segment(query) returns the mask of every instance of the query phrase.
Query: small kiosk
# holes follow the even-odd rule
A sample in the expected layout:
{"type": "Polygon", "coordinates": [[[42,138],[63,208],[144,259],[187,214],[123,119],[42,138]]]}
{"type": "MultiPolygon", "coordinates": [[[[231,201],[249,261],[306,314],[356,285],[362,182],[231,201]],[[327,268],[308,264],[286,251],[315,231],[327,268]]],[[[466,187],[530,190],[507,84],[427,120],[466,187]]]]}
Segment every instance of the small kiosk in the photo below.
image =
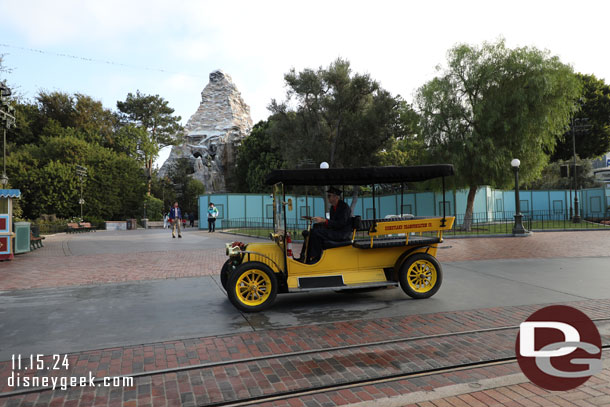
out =
{"type": "Polygon", "coordinates": [[[14,237],[13,228],[13,208],[12,201],[16,198],[20,198],[21,194],[19,189],[0,189],[0,260],[9,260],[13,259],[14,255],[12,244],[12,238],[14,237]]]}

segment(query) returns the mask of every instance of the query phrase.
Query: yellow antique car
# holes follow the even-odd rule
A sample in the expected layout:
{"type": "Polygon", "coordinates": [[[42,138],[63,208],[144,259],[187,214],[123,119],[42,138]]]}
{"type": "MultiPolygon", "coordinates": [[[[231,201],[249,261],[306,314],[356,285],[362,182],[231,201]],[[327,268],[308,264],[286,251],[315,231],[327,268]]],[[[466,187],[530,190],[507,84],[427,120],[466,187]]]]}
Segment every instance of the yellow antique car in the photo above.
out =
{"type": "Polygon", "coordinates": [[[270,242],[245,244],[238,242],[227,244],[226,253],[229,257],[223,266],[220,275],[222,284],[232,304],[239,309],[246,312],[262,311],[272,305],[278,293],[288,293],[318,290],[343,290],[400,285],[406,294],[415,299],[429,298],[437,292],[442,282],[442,269],[435,257],[438,245],[442,240],[443,231],[451,229],[455,218],[447,216],[437,217],[415,217],[411,215],[396,218],[363,220],[358,216],[352,218],[352,240],[325,242],[322,258],[314,264],[306,264],[296,260],[292,255],[291,238],[286,229],[286,206],[292,207],[292,202],[285,199],[285,187],[289,185],[372,185],[374,206],[374,184],[415,182],[442,177],[444,202],[444,178],[454,174],[453,166],[448,164],[403,167],[380,167],[335,169],[273,170],[266,179],[267,185],[273,185],[274,230],[270,242]],[[359,231],[367,235],[363,238],[356,238],[359,231]]]}

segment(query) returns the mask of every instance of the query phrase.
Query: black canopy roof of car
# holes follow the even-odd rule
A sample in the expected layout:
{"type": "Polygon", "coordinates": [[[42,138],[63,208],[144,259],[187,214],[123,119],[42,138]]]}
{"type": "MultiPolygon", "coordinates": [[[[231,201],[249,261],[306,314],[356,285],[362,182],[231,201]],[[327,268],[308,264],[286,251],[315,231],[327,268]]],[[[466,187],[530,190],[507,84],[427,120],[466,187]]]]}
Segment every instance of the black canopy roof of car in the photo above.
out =
{"type": "Polygon", "coordinates": [[[287,185],[366,185],[384,183],[418,182],[441,177],[453,175],[455,171],[452,164],[435,164],[431,165],[410,166],[402,167],[396,166],[353,168],[319,169],[273,170],[267,177],[265,181],[268,186],[281,182],[287,185]]]}

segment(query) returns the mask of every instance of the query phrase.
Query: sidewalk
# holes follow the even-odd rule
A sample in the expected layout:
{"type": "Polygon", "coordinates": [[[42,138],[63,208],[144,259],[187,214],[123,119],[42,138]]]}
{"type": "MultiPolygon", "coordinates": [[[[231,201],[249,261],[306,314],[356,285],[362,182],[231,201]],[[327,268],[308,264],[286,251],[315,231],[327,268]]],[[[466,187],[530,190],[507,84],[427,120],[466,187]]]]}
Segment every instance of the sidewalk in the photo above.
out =
{"type": "MultiPolygon", "coordinates": [[[[363,377],[372,373],[406,372],[464,361],[514,356],[515,329],[500,333],[473,333],[453,342],[447,339],[421,340],[417,337],[517,325],[542,305],[491,308],[318,324],[118,347],[68,354],[69,369],[48,374],[56,376],[85,376],[90,373],[97,377],[135,374],[226,361],[233,362],[223,366],[155,374],[136,378],[133,386],[110,388],[76,388],[0,398],[0,406],[187,406],[204,405],[246,395],[258,395],[363,377]],[[413,338],[409,344],[331,353],[322,350],[311,355],[239,364],[241,359],[405,338],[413,338]]],[[[45,247],[0,264],[0,290],[20,290],[160,279],[216,275],[225,259],[224,242],[252,239],[190,230],[180,241],[156,232],[101,232],[83,235],[59,234],[45,239],[45,247]]],[[[530,383],[514,363],[437,374],[276,401],[265,406],[317,407],[350,405],[359,407],[380,406],[413,407],[505,406],[513,407],[564,406],[610,406],[610,355],[604,351],[604,371],[573,391],[548,392],[530,383]]],[[[529,237],[446,239],[437,253],[442,263],[466,261],[523,258],[610,257],[610,231],[537,233],[529,237]]],[[[593,318],[610,318],[610,287],[608,298],[569,303],[593,318]]],[[[14,372],[10,361],[0,362],[0,393],[11,392],[7,379],[14,372]]],[[[598,325],[605,344],[610,344],[610,322],[598,325]]],[[[24,376],[43,376],[48,373],[29,371],[24,376]]]]}
{"type": "Polygon", "coordinates": [[[56,234],[45,239],[45,246],[32,252],[16,256],[13,261],[0,263],[0,290],[11,290],[111,283],[133,281],[216,275],[225,260],[224,242],[232,241],[232,237],[220,234],[209,236],[205,232],[193,230],[185,231],[182,239],[171,239],[171,234],[158,231],[139,231],[110,232],[102,231],[86,234],[56,234]],[[204,239],[213,240],[209,248],[199,247],[191,242],[204,239]],[[111,245],[108,240],[114,238],[126,239],[115,245],[111,245]]]}
{"type": "MultiPolygon", "coordinates": [[[[33,252],[17,256],[13,261],[0,263],[0,290],[18,290],[22,289],[97,284],[131,281],[217,275],[226,259],[223,243],[238,240],[247,242],[255,239],[219,233],[211,234],[197,230],[190,230],[184,234],[184,238],[172,240],[167,233],[143,231],[107,232],[103,231],[89,234],[57,234],[46,239],[44,247],[33,252]],[[109,236],[132,236],[131,240],[121,241],[121,246],[91,249],[104,252],[91,254],[80,253],[72,248],[90,242],[95,242],[109,236]],[[145,241],[152,238],[157,239],[148,246],[137,239],[145,241]],[[207,246],[197,247],[192,241],[206,242],[207,246]]],[[[537,233],[528,237],[469,238],[465,239],[446,239],[439,247],[437,257],[441,263],[460,261],[523,258],[610,257],[610,231],[580,231],[576,232],[555,232],[537,233]]],[[[297,254],[300,247],[296,244],[294,249],[297,254]]]]}

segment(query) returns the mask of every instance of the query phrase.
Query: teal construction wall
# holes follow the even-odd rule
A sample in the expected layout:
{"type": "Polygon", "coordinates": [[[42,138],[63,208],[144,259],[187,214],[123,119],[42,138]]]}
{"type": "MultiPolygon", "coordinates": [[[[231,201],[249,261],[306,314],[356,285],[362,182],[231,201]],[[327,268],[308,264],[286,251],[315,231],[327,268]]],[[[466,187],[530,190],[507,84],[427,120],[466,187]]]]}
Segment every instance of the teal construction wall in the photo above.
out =
{"type": "MultiPolygon", "coordinates": [[[[199,209],[200,229],[207,229],[207,209],[209,202],[213,202],[220,212],[215,225],[220,229],[225,219],[245,219],[272,222],[272,198],[270,194],[212,194],[199,196],[199,209]]],[[[401,198],[403,212],[419,216],[443,216],[443,192],[406,192],[402,195],[398,194],[375,196],[375,217],[380,218],[401,213],[401,198]]],[[[560,190],[528,191],[520,190],[520,210],[525,215],[543,214],[560,219],[566,216],[572,202],[569,191],[560,190]]],[[[475,197],[473,212],[479,221],[490,221],[512,217],[515,211],[515,191],[503,191],[484,186],[479,188],[475,197]]],[[[603,217],[608,215],[610,202],[610,184],[603,188],[579,190],[579,201],[583,217],[603,217]]],[[[306,224],[299,218],[304,215],[324,216],[324,203],[321,197],[287,195],[286,199],[291,198],[293,202],[293,210],[287,212],[288,223],[306,224]]],[[[445,192],[445,208],[447,215],[462,217],[465,213],[468,191],[463,190],[445,192]]],[[[373,219],[373,197],[359,197],[353,215],[358,215],[365,219],[373,219]]],[[[345,201],[351,205],[351,197],[347,196],[345,201]]]]}

